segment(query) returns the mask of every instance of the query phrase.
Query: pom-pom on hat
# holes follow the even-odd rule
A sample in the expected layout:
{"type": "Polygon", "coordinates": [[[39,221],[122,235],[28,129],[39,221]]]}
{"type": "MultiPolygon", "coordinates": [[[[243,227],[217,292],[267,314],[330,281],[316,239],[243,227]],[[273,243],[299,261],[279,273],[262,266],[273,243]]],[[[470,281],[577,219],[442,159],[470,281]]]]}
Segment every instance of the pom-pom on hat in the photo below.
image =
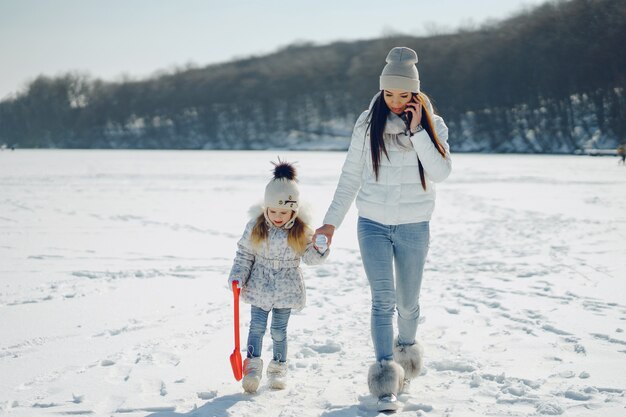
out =
{"type": "MultiPolygon", "coordinates": [[[[267,208],[282,209],[289,209],[294,211],[295,213],[292,219],[295,220],[299,207],[299,189],[297,183],[297,175],[295,167],[289,163],[279,159],[279,163],[274,163],[273,178],[267,185],[265,189],[264,205],[266,210],[267,208]]],[[[292,225],[292,220],[285,225],[292,225]]]]}
{"type": "Polygon", "coordinates": [[[380,78],[380,90],[398,89],[418,93],[420,92],[420,85],[419,74],[416,66],[418,59],[416,52],[412,49],[407,47],[394,47],[388,54],[386,60],[387,63],[383,69],[380,78]]]}

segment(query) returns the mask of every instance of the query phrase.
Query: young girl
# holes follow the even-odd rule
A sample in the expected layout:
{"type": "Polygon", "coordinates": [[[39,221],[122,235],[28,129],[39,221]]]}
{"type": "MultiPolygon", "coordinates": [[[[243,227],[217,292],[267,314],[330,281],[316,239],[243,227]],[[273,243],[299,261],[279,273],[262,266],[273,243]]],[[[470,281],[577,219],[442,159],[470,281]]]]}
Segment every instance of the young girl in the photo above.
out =
{"type": "Polygon", "coordinates": [[[273,312],[270,331],[273,342],[273,359],[266,370],[270,388],[284,389],[287,370],[287,347],[286,332],[291,309],[301,310],[305,304],[305,289],[302,275],[299,265],[301,260],[310,265],[323,263],[330,253],[327,248],[317,248],[311,241],[313,232],[300,210],[299,190],[296,181],[296,170],[291,164],[279,161],[274,170],[274,178],[266,185],[264,205],[250,211],[255,217],[247,223],[243,236],[238,243],[238,249],[229,278],[229,287],[236,281],[241,289],[242,300],[252,305],[250,326],[247,344],[247,356],[243,365],[243,389],[250,394],[256,392],[262,376],[263,362],[261,358],[263,337],[266,330],[269,313],[273,312]]]}

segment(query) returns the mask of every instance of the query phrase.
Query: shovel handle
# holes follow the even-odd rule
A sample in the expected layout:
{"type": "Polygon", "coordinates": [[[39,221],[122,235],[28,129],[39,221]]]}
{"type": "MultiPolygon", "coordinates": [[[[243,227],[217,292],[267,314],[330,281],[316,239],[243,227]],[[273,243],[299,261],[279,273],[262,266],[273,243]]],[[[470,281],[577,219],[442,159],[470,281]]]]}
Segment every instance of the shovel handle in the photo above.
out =
{"type": "Polygon", "coordinates": [[[232,282],[232,286],[234,298],[234,325],[235,343],[235,347],[236,351],[240,351],[240,342],[239,319],[239,299],[240,289],[238,286],[238,282],[232,282]]]}

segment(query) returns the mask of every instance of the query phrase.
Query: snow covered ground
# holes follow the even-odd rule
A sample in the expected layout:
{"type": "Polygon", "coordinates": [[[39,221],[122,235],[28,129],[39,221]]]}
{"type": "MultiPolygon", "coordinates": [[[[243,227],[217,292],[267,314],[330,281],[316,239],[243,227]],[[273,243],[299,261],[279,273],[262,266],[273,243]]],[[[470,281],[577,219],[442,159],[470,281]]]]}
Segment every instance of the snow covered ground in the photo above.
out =
{"type": "MultiPolygon", "coordinates": [[[[302,196],[314,205],[319,222],[332,197],[344,154],[328,152],[227,152],[18,150],[0,152],[0,415],[21,416],[93,415],[98,416],[284,416],[375,416],[374,401],[368,394],[365,375],[374,355],[369,333],[369,289],[361,267],[355,232],[356,212],[353,208],[336,235],[329,262],[321,267],[305,267],[309,306],[292,317],[289,327],[290,385],[285,391],[272,391],[263,386],[257,395],[245,395],[232,376],[228,358],[233,349],[231,294],[225,284],[249,207],[260,200],[276,154],[299,164],[302,196]]],[[[566,156],[454,155],[453,175],[439,187],[436,213],[431,224],[432,238],[421,298],[422,320],[418,333],[425,350],[425,369],[403,401],[399,416],[510,416],[549,415],[626,417],[626,167],[618,166],[616,159],[566,156]]],[[[242,339],[246,339],[249,305],[242,305],[242,339]]],[[[271,340],[266,333],[264,359],[270,359],[271,340]]]]}

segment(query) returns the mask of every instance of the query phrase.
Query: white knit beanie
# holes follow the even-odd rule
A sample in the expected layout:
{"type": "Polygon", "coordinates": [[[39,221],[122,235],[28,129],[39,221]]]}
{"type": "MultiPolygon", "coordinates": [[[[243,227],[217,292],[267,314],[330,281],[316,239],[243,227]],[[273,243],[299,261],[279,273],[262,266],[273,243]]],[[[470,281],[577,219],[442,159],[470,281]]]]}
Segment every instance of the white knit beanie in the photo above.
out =
{"type": "Polygon", "coordinates": [[[285,228],[290,228],[293,224],[298,213],[299,207],[299,190],[296,178],[296,169],[292,164],[285,162],[279,160],[278,164],[274,163],[275,167],[273,171],[274,177],[267,185],[265,189],[264,206],[264,212],[267,219],[267,208],[282,209],[289,209],[294,211],[295,213],[291,220],[284,225],[285,228]]]}
{"type": "Polygon", "coordinates": [[[398,89],[418,93],[420,92],[420,85],[419,74],[415,64],[419,61],[417,55],[414,50],[407,47],[394,47],[388,54],[386,60],[387,63],[383,69],[380,79],[380,90],[398,89]]]}

